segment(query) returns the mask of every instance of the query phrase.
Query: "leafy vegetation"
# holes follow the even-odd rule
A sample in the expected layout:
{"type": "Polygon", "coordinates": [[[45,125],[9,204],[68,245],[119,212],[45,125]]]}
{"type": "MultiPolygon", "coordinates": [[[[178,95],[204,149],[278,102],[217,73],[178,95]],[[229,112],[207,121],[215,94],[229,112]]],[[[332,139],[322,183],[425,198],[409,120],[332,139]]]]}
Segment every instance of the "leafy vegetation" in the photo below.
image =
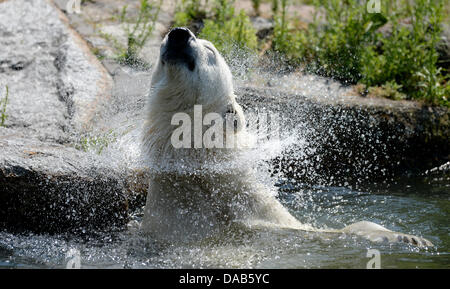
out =
{"type": "Polygon", "coordinates": [[[127,11],[127,4],[123,8],[120,17],[120,21],[126,25],[127,44],[126,48],[122,48],[121,53],[118,58],[120,62],[129,65],[144,65],[143,61],[139,59],[138,54],[145,44],[153,31],[161,6],[162,0],[155,4],[151,1],[145,0],[140,0],[140,8],[136,22],[130,25],[126,17],[127,11]]]}
{"type": "Polygon", "coordinates": [[[263,1],[259,0],[252,0],[253,9],[254,9],[256,15],[259,15],[260,14],[259,10],[261,2],[263,1]]]}
{"type": "Polygon", "coordinates": [[[117,139],[117,134],[111,130],[106,133],[101,135],[93,136],[88,136],[82,137],[78,145],[75,146],[75,148],[81,150],[85,152],[89,152],[90,151],[100,154],[102,153],[104,149],[108,147],[110,143],[115,142],[117,139]]]}
{"type": "MultiPolygon", "coordinates": [[[[286,55],[291,63],[304,66],[309,71],[337,79],[345,83],[353,84],[358,83],[364,84],[367,93],[371,87],[377,87],[383,96],[389,95],[393,98],[421,99],[430,104],[438,104],[449,105],[450,88],[448,82],[448,74],[437,66],[438,55],[436,48],[441,32],[441,26],[443,19],[443,0],[423,0],[390,2],[389,5],[382,6],[383,11],[379,13],[368,13],[365,5],[361,5],[359,1],[353,0],[343,1],[339,0],[313,1],[315,6],[323,8],[323,17],[316,14],[314,22],[308,25],[307,29],[295,29],[288,20],[286,14],[287,0],[281,0],[281,10],[275,18],[275,25],[272,43],[274,50],[286,55]],[[389,29],[389,33],[379,31],[381,27],[389,29]]],[[[378,90],[371,88],[372,94],[378,90]]]]}
{"type": "Polygon", "coordinates": [[[8,86],[7,85],[5,89],[6,91],[5,96],[1,98],[0,99],[0,126],[4,126],[7,118],[6,110],[8,102],[9,90],[8,86]]]}
{"type": "Polygon", "coordinates": [[[212,3],[212,11],[208,14],[205,9],[208,2],[201,7],[200,1],[191,0],[182,1],[184,6],[189,8],[185,11],[176,13],[174,26],[188,26],[193,21],[203,21],[203,27],[200,31],[198,37],[206,39],[212,42],[219,51],[226,56],[230,54],[235,49],[248,50],[252,50],[256,51],[258,44],[255,30],[252,25],[248,16],[242,11],[236,15],[233,5],[234,1],[220,0],[216,0],[212,3]],[[205,19],[206,15],[210,15],[208,19],[205,19]]]}
{"type": "Polygon", "coordinates": [[[174,18],[174,27],[182,27],[189,26],[190,22],[201,21],[206,18],[207,15],[206,8],[208,4],[208,0],[203,2],[200,0],[182,0],[180,4],[177,8],[174,18]]]}
{"type": "Polygon", "coordinates": [[[234,49],[247,50],[256,50],[258,43],[256,33],[244,11],[241,11],[237,16],[229,19],[225,18],[217,21],[209,20],[205,20],[204,27],[199,35],[200,38],[207,39],[212,42],[219,51],[226,56],[231,53],[234,49]]]}
{"type": "MultiPolygon", "coordinates": [[[[350,85],[358,84],[359,90],[364,95],[375,95],[395,99],[411,99],[422,100],[428,104],[449,106],[450,85],[448,71],[439,66],[437,47],[441,33],[442,22],[448,21],[449,5],[443,0],[402,0],[382,2],[381,13],[368,13],[366,1],[350,0],[263,0],[272,4],[274,28],[271,36],[263,39],[264,43],[259,43],[249,17],[242,11],[235,13],[234,0],[179,0],[174,19],[174,26],[186,26],[194,29],[199,37],[210,40],[225,57],[234,53],[236,49],[255,52],[261,47],[263,51],[279,53],[290,67],[329,77],[350,85]],[[301,23],[288,12],[290,3],[314,5],[315,9],[314,21],[308,24],[301,23]]],[[[153,28],[159,9],[154,7],[149,1],[141,0],[141,9],[135,25],[127,28],[128,42],[120,57],[121,61],[128,64],[135,64],[139,62],[137,55],[153,28]]],[[[262,0],[252,0],[253,7],[257,16],[262,0]]],[[[122,11],[121,20],[125,23],[126,5],[122,11]]]]}

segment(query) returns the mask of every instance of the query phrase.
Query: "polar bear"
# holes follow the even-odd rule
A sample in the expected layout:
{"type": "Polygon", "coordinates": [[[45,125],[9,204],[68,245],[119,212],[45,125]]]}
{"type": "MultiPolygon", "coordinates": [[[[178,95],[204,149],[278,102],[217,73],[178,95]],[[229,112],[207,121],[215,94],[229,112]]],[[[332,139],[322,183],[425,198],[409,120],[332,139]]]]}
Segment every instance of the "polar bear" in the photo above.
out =
{"type": "MultiPolygon", "coordinates": [[[[196,38],[191,31],[185,28],[174,28],[163,39],[151,82],[151,88],[146,104],[143,134],[143,153],[151,169],[147,199],[142,226],[143,230],[157,238],[170,241],[185,241],[200,240],[237,227],[269,226],[310,231],[320,231],[308,225],[303,224],[290,214],[266,187],[257,182],[252,168],[233,161],[240,157],[239,150],[244,149],[250,138],[245,129],[245,119],[242,109],[236,101],[233,89],[232,75],[226,62],[210,41],[196,38]],[[212,112],[223,116],[230,114],[234,117],[225,124],[232,124],[232,138],[235,142],[233,148],[195,148],[195,140],[187,139],[188,147],[176,148],[173,143],[173,135],[177,127],[173,121],[174,114],[181,113],[195,119],[195,108],[199,104],[202,109],[202,116],[212,112]]],[[[422,238],[391,231],[377,224],[362,221],[338,230],[328,230],[323,232],[360,235],[374,241],[405,242],[420,246],[432,246],[431,242],[422,238]]]]}

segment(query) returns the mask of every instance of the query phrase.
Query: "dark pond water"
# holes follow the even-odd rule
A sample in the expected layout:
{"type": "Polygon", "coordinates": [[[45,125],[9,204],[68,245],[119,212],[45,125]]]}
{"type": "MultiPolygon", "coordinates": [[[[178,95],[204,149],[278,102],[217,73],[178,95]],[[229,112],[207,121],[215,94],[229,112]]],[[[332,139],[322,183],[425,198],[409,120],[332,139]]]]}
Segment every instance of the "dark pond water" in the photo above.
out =
{"type": "MultiPolygon", "coordinates": [[[[365,268],[370,258],[366,256],[369,248],[379,250],[381,258],[381,268],[450,268],[450,237],[449,233],[450,185],[447,181],[425,184],[410,180],[406,183],[385,189],[378,188],[377,193],[372,193],[336,187],[315,187],[285,183],[279,186],[279,198],[299,220],[319,228],[340,228],[351,223],[362,220],[373,221],[392,230],[423,236],[435,244],[435,248],[421,249],[405,244],[387,244],[373,243],[358,237],[348,237],[332,234],[299,232],[294,230],[271,229],[251,231],[234,235],[227,240],[212,240],[198,244],[177,246],[159,244],[132,231],[104,233],[89,237],[80,237],[65,235],[56,236],[27,234],[16,235],[5,232],[0,232],[0,268],[66,268],[66,253],[72,249],[79,251],[81,268],[294,268],[365,268]]],[[[136,221],[141,217],[137,214],[136,221]]]]}

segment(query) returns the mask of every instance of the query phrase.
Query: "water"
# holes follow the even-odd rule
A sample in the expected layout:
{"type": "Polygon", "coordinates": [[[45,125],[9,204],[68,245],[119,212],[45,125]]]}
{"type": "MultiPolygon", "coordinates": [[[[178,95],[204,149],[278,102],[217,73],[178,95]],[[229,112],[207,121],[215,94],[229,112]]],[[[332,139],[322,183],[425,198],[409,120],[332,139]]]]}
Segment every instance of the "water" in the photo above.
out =
{"type": "MultiPolygon", "coordinates": [[[[199,244],[191,244],[179,246],[158,243],[142,236],[134,231],[100,233],[94,236],[86,237],[67,235],[36,235],[32,234],[16,235],[5,232],[0,233],[0,268],[65,268],[65,253],[72,248],[79,250],[82,268],[365,268],[369,258],[365,257],[368,248],[377,249],[381,252],[381,268],[450,268],[450,243],[448,222],[450,207],[450,196],[448,187],[444,187],[430,194],[428,190],[418,191],[411,193],[394,190],[376,194],[335,187],[314,187],[285,183],[280,186],[279,198],[297,218],[316,227],[330,227],[339,228],[359,220],[368,220],[376,222],[394,230],[420,235],[432,241],[437,247],[424,250],[405,244],[379,244],[370,242],[358,237],[353,237],[330,234],[301,232],[293,230],[268,229],[245,232],[233,235],[233,239],[208,240],[199,244]]],[[[138,221],[142,215],[138,214],[134,218],[138,221]]]]}
{"type": "MultiPolygon", "coordinates": [[[[315,186],[303,184],[282,176],[269,177],[265,172],[264,162],[282,151],[277,145],[262,145],[255,151],[250,152],[245,162],[255,158],[261,172],[260,180],[268,185],[274,185],[279,199],[301,222],[319,228],[341,228],[352,223],[363,220],[375,222],[392,230],[422,236],[434,243],[434,248],[422,249],[406,244],[387,244],[373,243],[359,237],[325,233],[306,232],[294,230],[267,228],[240,230],[232,227],[223,235],[196,243],[178,245],[162,243],[142,235],[135,229],[113,232],[99,232],[83,236],[67,234],[56,235],[0,232],[0,268],[66,268],[66,252],[75,248],[80,254],[82,268],[365,268],[369,259],[366,255],[368,249],[377,249],[381,252],[381,268],[450,268],[450,232],[448,224],[450,208],[450,183],[448,177],[438,180],[407,179],[399,183],[358,190],[345,187],[315,186]]],[[[132,74],[121,83],[116,79],[118,96],[104,117],[105,124],[100,122],[99,131],[108,131],[112,129],[115,133],[116,142],[102,152],[103,158],[117,166],[132,167],[139,164],[139,148],[138,144],[143,94],[148,90],[148,75],[141,76],[132,74]]],[[[282,137],[282,143],[286,148],[291,144],[305,143],[304,149],[314,149],[314,143],[307,142],[307,133],[289,131],[287,135],[297,135],[299,138],[282,137]]],[[[307,88],[318,87],[310,83],[315,80],[308,79],[297,86],[307,95],[316,93],[307,88]]],[[[142,210],[135,213],[132,218],[135,222],[141,222],[142,210]]],[[[342,91],[335,91],[333,95],[344,95],[342,91]]],[[[307,130],[307,124],[298,127],[307,130]]],[[[282,78],[280,83],[286,83],[282,78]]]]}

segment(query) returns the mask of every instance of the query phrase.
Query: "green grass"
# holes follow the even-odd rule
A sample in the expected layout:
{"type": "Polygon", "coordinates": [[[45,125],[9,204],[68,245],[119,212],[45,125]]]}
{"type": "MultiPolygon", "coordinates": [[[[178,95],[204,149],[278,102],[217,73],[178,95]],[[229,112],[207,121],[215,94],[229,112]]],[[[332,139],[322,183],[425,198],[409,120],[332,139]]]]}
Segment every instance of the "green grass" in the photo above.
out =
{"type": "Polygon", "coordinates": [[[111,130],[106,133],[101,135],[89,136],[85,136],[81,138],[79,142],[75,147],[76,149],[81,150],[85,152],[94,152],[100,155],[103,151],[106,148],[111,144],[109,143],[115,142],[117,139],[117,134],[111,130]]]}
{"type": "Polygon", "coordinates": [[[126,24],[127,46],[121,49],[121,53],[118,57],[119,62],[127,65],[136,66],[141,66],[146,64],[137,56],[143,47],[152,33],[159,13],[162,2],[161,0],[155,4],[153,1],[141,0],[140,3],[140,7],[137,19],[127,19],[127,5],[123,6],[120,16],[120,21],[126,24]],[[132,20],[137,20],[132,24],[128,24],[132,20]]]}
{"type": "Polygon", "coordinates": [[[207,11],[207,5],[201,5],[200,1],[190,0],[182,1],[182,7],[186,7],[186,10],[176,12],[175,17],[174,26],[189,26],[194,21],[198,21],[203,22],[204,26],[198,33],[198,37],[211,41],[220,52],[226,57],[231,54],[237,49],[241,50],[256,51],[258,46],[256,32],[253,27],[248,16],[242,11],[236,15],[233,5],[235,1],[219,0],[215,0],[211,5],[212,9],[207,11]]]}
{"type": "Polygon", "coordinates": [[[256,15],[260,15],[260,13],[259,9],[262,1],[260,0],[252,0],[252,4],[254,11],[256,15]]]}
{"type": "Polygon", "coordinates": [[[449,105],[448,96],[450,92],[448,81],[448,72],[440,69],[437,64],[438,55],[435,47],[440,36],[444,13],[444,0],[425,0],[386,2],[390,5],[382,5],[382,13],[367,13],[365,3],[361,5],[357,0],[338,0],[314,1],[315,6],[324,10],[325,24],[321,23],[318,18],[305,29],[296,29],[286,15],[287,1],[281,0],[280,12],[276,15],[272,46],[274,50],[286,56],[291,64],[304,67],[308,71],[336,79],[348,84],[364,84],[367,92],[371,87],[378,87],[392,97],[421,100],[433,105],[449,105]],[[390,25],[392,33],[384,34],[378,29],[385,25],[390,25]],[[405,21],[410,23],[405,25],[405,21]]]}
{"type": "Polygon", "coordinates": [[[244,50],[256,51],[258,43],[256,33],[251,24],[249,19],[242,10],[238,15],[231,18],[226,18],[214,20],[205,20],[203,29],[201,31],[198,36],[203,39],[206,39],[212,42],[219,51],[226,57],[227,57],[233,53],[235,49],[244,50]]]}
{"type": "Polygon", "coordinates": [[[182,0],[177,7],[177,9],[174,18],[174,27],[184,27],[189,26],[189,24],[195,21],[201,21],[206,18],[207,14],[207,10],[208,0],[204,1],[198,0],[182,0]]]}
{"type": "Polygon", "coordinates": [[[98,60],[103,61],[101,60],[105,59],[105,56],[99,48],[95,47],[93,47],[92,49],[91,47],[91,52],[96,56],[98,60]]]}
{"type": "Polygon", "coordinates": [[[5,91],[5,95],[4,97],[0,97],[0,126],[5,126],[5,123],[8,116],[6,113],[6,110],[8,102],[9,90],[8,86],[6,86],[5,91]]]}
{"type": "Polygon", "coordinates": [[[174,26],[190,27],[194,23],[199,27],[198,36],[210,40],[225,57],[235,54],[236,49],[255,52],[261,47],[271,55],[279,54],[288,67],[329,77],[348,85],[359,85],[362,95],[379,96],[395,99],[418,100],[430,105],[450,106],[450,88],[449,73],[439,66],[436,47],[441,35],[441,25],[449,20],[450,5],[443,0],[402,0],[381,2],[381,13],[367,13],[367,1],[348,0],[270,0],[252,1],[253,7],[257,10],[262,2],[272,3],[274,27],[271,37],[264,39],[265,43],[259,43],[249,18],[243,11],[235,13],[232,0],[182,0],[175,13],[174,26]],[[313,22],[306,25],[288,14],[290,4],[307,4],[316,6],[316,14],[313,22]]]}

